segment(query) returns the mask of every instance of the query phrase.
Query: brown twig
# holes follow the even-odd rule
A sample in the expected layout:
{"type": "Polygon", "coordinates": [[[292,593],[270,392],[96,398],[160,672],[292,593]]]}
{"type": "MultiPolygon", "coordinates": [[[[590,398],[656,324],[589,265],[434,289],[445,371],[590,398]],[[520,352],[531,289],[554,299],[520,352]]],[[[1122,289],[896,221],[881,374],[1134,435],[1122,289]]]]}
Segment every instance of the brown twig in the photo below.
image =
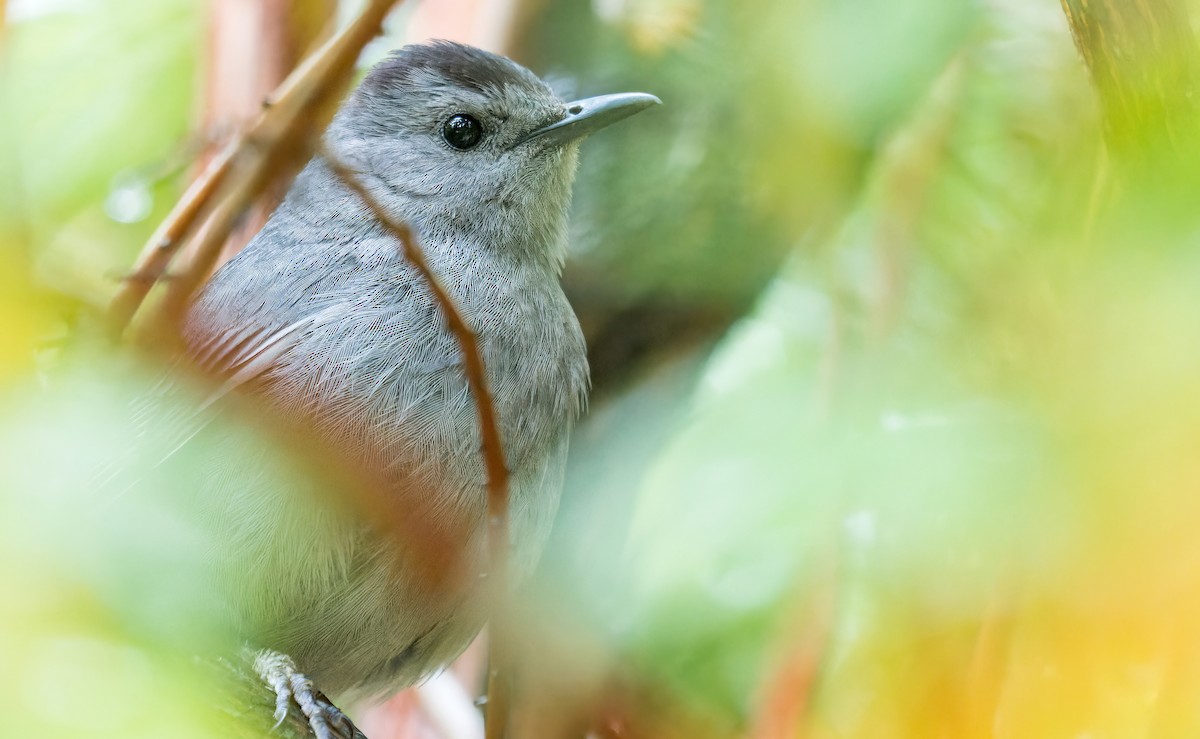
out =
{"type": "Polygon", "coordinates": [[[218,199],[200,235],[190,264],[169,286],[162,311],[169,319],[183,310],[193,291],[207,276],[229,234],[240,217],[280,169],[286,169],[289,175],[310,155],[323,121],[318,114],[329,106],[324,106],[348,81],[362,48],[379,33],[383,20],[398,0],[369,0],[358,17],[291,73],[265,106],[263,112],[244,134],[236,137],[189,190],[141,252],[133,272],[141,278],[124,281],[110,305],[109,317],[114,334],[122,333],[143,302],[151,286],[164,271],[188,234],[194,232],[199,217],[218,199]]]}
{"type": "MultiPolygon", "coordinates": [[[[202,130],[217,140],[201,156],[198,171],[223,150],[231,134],[243,130],[261,113],[263,100],[279,86],[298,62],[331,36],[335,29],[336,0],[209,0],[208,29],[202,130]]],[[[286,190],[286,184],[273,177],[247,214],[239,222],[222,247],[215,269],[240,251],[262,227],[286,190]]],[[[185,248],[178,258],[191,257],[185,248]]]]}
{"type": "MultiPolygon", "coordinates": [[[[355,172],[325,149],[320,153],[337,177],[358,196],[385,228],[400,241],[404,257],[414,266],[429,286],[449,330],[462,351],[467,382],[475,402],[479,423],[483,457],[487,474],[487,523],[489,558],[488,579],[498,604],[506,592],[509,533],[508,513],[509,479],[494,405],[488,386],[485,367],[475,334],[460,313],[453,299],[430,266],[410,227],[390,214],[362,183],[355,172]]],[[[509,703],[507,686],[499,671],[509,661],[502,645],[506,642],[502,629],[495,626],[505,609],[498,606],[494,611],[489,672],[486,733],[487,739],[501,739],[506,733],[509,703]]]]}

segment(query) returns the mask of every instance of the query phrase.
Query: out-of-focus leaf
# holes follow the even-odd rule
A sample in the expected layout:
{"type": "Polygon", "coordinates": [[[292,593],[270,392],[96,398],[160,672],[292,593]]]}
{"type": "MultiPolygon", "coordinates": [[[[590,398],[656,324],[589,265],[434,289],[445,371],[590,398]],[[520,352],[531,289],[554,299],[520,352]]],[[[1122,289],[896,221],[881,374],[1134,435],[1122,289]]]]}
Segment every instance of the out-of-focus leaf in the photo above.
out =
{"type": "MultiPolygon", "coordinates": [[[[923,708],[946,694],[969,701],[974,685],[964,681],[948,694],[946,682],[969,660],[981,613],[1014,607],[1008,598],[1018,582],[1037,588],[1070,576],[1088,534],[1080,498],[1060,488],[1073,474],[1061,458],[1059,430],[1021,389],[1013,387],[1013,330],[1033,339],[1029,324],[1015,329],[1010,321],[1052,301],[1045,281],[1071,264],[1068,253],[1052,247],[1079,233],[1099,131],[1063,25],[1016,7],[993,10],[981,35],[948,62],[918,109],[877,153],[857,207],[825,245],[802,249],[748,318],[727,337],[704,371],[692,415],[651,469],[641,490],[631,552],[633,592],[623,637],[640,664],[686,693],[748,721],[796,600],[811,596],[828,570],[838,572],[836,621],[826,641],[814,720],[835,730],[864,736],[891,726],[902,735],[916,735],[934,726],[969,726],[967,711],[937,723],[923,708]]],[[[896,109],[872,92],[880,111],[896,109]]]]}
{"type": "MultiPolygon", "coordinates": [[[[8,667],[0,685],[22,699],[5,720],[18,735],[78,736],[85,725],[93,736],[240,736],[270,714],[240,716],[244,704],[228,697],[222,671],[204,667],[220,659],[236,661],[257,630],[272,627],[256,620],[258,598],[269,591],[263,583],[285,589],[275,562],[306,558],[277,527],[282,518],[310,513],[312,535],[339,518],[336,506],[312,491],[313,470],[286,452],[269,430],[230,411],[217,414],[200,410],[205,394],[186,378],[105,348],[74,341],[56,367],[38,380],[12,381],[0,399],[0,575],[20,596],[0,603],[0,642],[8,667]],[[297,492],[295,500],[271,502],[268,490],[297,492]],[[260,546],[248,560],[237,558],[248,551],[245,536],[260,546]]],[[[288,568],[303,579],[303,569],[288,568]]]]}
{"type": "Polygon", "coordinates": [[[157,178],[170,173],[191,121],[196,98],[203,4],[193,0],[135,1],[93,0],[14,24],[8,30],[7,66],[3,90],[6,139],[1,143],[14,167],[9,186],[18,199],[10,203],[41,252],[66,222],[88,212],[88,237],[57,246],[75,258],[107,270],[127,264],[155,223],[152,214],[161,214],[170,204],[174,187],[163,187],[157,178]],[[104,214],[103,205],[120,177],[142,180],[154,199],[154,210],[136,224],[116,224],[104,214]]]}
{"type": "Polygon", "coordinates": [[[806,231],[835,223],[858,187],[865,162],[882,135],[908,112],[970,33],[978,9],[971,3],[806,0],[792,3],[665,3],[660,0],[597,4],[601,17],[616,21],[615,33],[582,38],[574,11],[565,7],[545,21],[543,49],[556,66],[550,72],[569,76],[580,91],[644,89],[658,94],[666,104],[633,124],[598,136],[584,148],[573,238],[582,300],[590,290],[608,292],[618,304],[636,299],[697,301],[740,308],[764,284],[780,260],[806,231]],[[659,52],[631,47],[621,35],[647,18],[685,17],[659,52]]]}

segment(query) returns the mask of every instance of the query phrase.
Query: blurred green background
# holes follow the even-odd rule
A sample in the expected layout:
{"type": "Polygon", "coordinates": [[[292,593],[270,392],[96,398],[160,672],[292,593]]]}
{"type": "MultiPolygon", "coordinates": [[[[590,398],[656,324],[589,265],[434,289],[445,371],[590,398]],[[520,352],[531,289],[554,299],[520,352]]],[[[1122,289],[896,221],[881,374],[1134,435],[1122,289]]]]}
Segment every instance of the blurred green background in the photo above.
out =
{"type": "MultiPolygon", "coordinates": [[[[1200,628],[1200,275],[1195,45],[1191,4],[1006,0],[576,0],[517,4],[503,48],[570,95],[646,89],[667,105],[586,144],[576,189],[566,286],[588,335],[595,383],[591,412],[576,433],[562,512],[537,582],[526,590],[530,621],[562,637],[529,649],[523,736],[582,736],[562,726],[623,726],[627,736],[1193,736],[1200,728],[1195,661],[1200,628]]],[[[78,579],[69,566],[88,520],[56,520],[33,502],[88,483],[55,470],[80,470],[109,454],[98,442],[120,431],[120,411],[146,380],[109,349],[90,345],[59,358],[49,350],[94,315],[187,182],[199,151],[222,133],[204,125],[213,71],[212,4],[196,0],[7,0],[0,66],[0,380],[5,384],[0,573],[8,584],[0,616],[5,688],[20,735],[206,735],[209,717],[186,699],[193,673],[110,597],[108,578],[78,579]],[[94,379],[91,396],[53,374],[94,379]],[[154,695],[134,709],[111,696],[154,695]]],[[[448,21],[429,22],[422,5],[401,8],[364,61],[448,21]]],[[[490,4],[480,0],[459,23],[467,41],[490,4]]],[[[204,633],[204,623],[165,629],[204,633]]]]}

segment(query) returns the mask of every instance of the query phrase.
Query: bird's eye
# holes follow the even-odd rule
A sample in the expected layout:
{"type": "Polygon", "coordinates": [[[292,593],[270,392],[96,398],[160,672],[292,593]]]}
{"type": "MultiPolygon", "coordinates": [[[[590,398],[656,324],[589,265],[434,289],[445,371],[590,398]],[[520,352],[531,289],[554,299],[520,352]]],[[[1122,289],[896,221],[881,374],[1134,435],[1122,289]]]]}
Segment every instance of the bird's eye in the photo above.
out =
{"type": "Polygon", "coordinates": [[[482,126],[479,121],[470,115],[460,113],[452,116],[444,123],[442,130],[443,139],[451,146],[460,150],[467,150],[478,144],[482,137],[483,131],[482,126]]]}

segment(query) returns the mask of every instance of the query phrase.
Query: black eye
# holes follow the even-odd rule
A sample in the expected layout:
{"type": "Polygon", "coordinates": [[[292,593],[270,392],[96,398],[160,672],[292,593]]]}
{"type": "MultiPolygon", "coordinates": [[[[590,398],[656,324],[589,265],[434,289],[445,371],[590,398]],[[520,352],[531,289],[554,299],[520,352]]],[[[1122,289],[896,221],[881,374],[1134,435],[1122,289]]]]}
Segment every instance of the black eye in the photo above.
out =
{"type": "Polygon", "coordinates": [[[460,113],[452,116],[443,124],[442,133],[444,140],[453,147],[460,150],[466,150],[476,146],[482,137],[483,131],[482,127],[478,120],[469,115],[460,113]]]}

